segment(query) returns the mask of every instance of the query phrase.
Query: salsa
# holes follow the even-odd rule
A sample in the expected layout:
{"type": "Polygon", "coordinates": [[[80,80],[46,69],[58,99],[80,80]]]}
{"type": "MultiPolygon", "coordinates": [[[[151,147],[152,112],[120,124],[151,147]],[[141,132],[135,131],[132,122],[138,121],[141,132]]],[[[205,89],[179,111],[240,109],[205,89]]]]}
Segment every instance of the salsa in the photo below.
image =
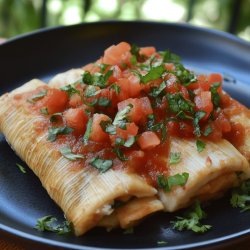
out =
{"type": "MultiPolygon", "coordinates": [[[[215,142],[225,138],[231,141],[236,146],[243,144],[245,132],[243,127],[230,121],[230,117],[238,112],[243,106],[229,97],[222,89],[223,78],[220,74],[196,75],[181,64],[179,56],[167,51],[158,51],[153,47],[140,47],[123,42],[106,49],[103,56],[94,63],[86,65],[81,79],[60,89],[52,88],[48,86],[40,87],[33,91],[15,96],[16,105],[24,105],[27,111],[38,114],[42,117],[36,124],[36,133],[48,132],[48,141],[65,157],[75,162],[76,167],[93,167],[102,172],[112,169],[125,169],[130,172],[134,172],[142,176],[151,184],[155,186],[165,181],[169,174],[169,166],[180,161],[180,152],[171,152],[170,143],[170,137],[195,138],[198,152],[204,149],[207,141],[215,142]]],[[[176,179],[185,177],[185,173],[176,179]]]]}

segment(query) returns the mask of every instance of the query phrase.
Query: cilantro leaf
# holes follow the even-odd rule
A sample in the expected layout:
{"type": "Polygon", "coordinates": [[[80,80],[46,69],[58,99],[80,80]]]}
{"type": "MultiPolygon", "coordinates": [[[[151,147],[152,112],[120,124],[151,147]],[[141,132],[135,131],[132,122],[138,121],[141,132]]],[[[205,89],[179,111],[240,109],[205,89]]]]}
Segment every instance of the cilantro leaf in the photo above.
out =
{"type": "Polygon", "coordinates": [[[105,73],[107,74],[103,74],[99,72],[92,74],[90,72],[86,71],[83,73],[82,80],[85,84],[97,86],[101,88],[105,88],[106,87],[108,78],[112,75],[113,71],[114,70],[109,70],[105,73]]]}
{"type": "Polygon", "coordinates": [[[29,99],[27,99],[28,102],[33,103],[34,103],[43,97],[47,95],[48,90],[43,90],[38,93],[34,95],[29,99]]]}
{"type": "Polygon", "coordinates": [[[70,97],[75,94],[76,94],[80,95],[80,91],[75,88],[74,84],[70,84],[65,86],[64,86],[60,88],[63,92],[64,90],[68,95],[70,97]]]}
{"type": "Polygon", "coordinates": [[[16,165],[19,169],[21,172],[25,174],[26,173],[26,169],[21,165],[17,163],[16,164],[16,165]]]}
{"type": "Polygon", "coordinates": [[[36,224],[35,227],[38,231],[47,231],[54,232],[60,235],[70,233],[72,230],[72,225],[70,222],[66,221],[65,221],[61,224],[54,225],[57,220],[56,218],[50,215],[47,216],[43,217],[38,219],[36,224]]]}
{"type": "Polygon", "coordinates": [[[88,98],[88,97],[92,97],[97,95],[101,92],[100,88],[98,91],[95,86],[91,85],[89,85],[86,89],[84,93],[84,96],[88,98]]]}
{"type": "Polygon", "coordinates": [[[172,176],[166,177],[163,175],[159,175],[157,179],[157,183],[160,188],[164,189],[164,191],[169,192],[173,186],[184,186],[186,183],[189,177],[189,174],[185,172],[181,173],[183,174],[177,174],[172,176]]]}
{"type": "Polygon", "coordinates": [[[191,101],[187,100],[183,97],[181,93],[171,94],[168,93],[167,96],[167,98],[170,110],[174,113],[178,114],[180,111],[194,113],[194,105],[191,101]]]}
{"type": "Polygon", "coordinates": [[[116,138],[115,143],[115,145],[120,146],[130,147],[135,143],[136,139],[136,137],[134,136],[130,136],[126,141],[122,138],[116,138]]]}
{"type": "Polygon", "coordinates": [[[53,127],[49,128],[48,132],[48,136],[47,140],[51,141],[52,142],[56,140],[57,136],[57,135],[68,134],[74,131],[73,129],[65,126],[66,127],[53,127]]]}
{"type": "Polygon", "coordinates": [[[94,167],[99,170],[99,172],[103,173],[110,169],[112,167],[113,163],[113,161],[111,160],[105,160],[98,157],[94,157],[96,158],[92,158],[90,162],[90,165],[94,167]]]}
{"type": "Polygon", "coordinates": [[[113,84],[109,87],[112,89],[114,89],[117,95],[119,94],[121,90],[120,86],[116,85],[118,84],[113,84]]]}
{"type": "Polygon", "coordinates": [[[98,100],[98,105],[101,106],[106,107],[110,107],[111,105],[111,100],[105,97],[100,97],[98,100]]]}
{"type": "Polygon", "coordinates": [[[181,61],[181,58],[177,55],[173,53],[169,50],[164,50],[166,51],[160,52],[160,53],[163,58],[163,62],[166,63],[177,63],[181,61]]]}
{"type": "Polygon", "coordinates": [[[207,136],[213,132],[213,130],[209,124],[205,129],[205,130],[203,134],[205,136],[207,136]]]}
{"type": "Polygon", "coordinates": [[[181,63],[176,63],[178,64],[175,64],[176,71],[171,73],[177,76],[179,80],[182,85],[188,86],[190,83],[198,81],[197,80],[197,79],[194,73],[192,72],[191,72],[184,67],[181,63]]]}
{"type": "Polygon", "coordinates": [[[171,225],[172,224],[174,229],[181,231],[186,230],[191,230],[196,233],[204,233],[208,231],[213,226],[209,225],[203,225],[200,221],[205,218],[206,218],[206,214],[202,209],[199,202],[197,201],[196,201],[193,206],[184,213],[183,217],[177,216],[176,218],[178,219],[175,221],[171,221],[171,225]]]}
{"type": "Polygon", "coordinates": [[[118,125],[119,127],[120,123],[121,123],[125,120],[123,119],[126,119],[127,114],[130,112],[133,107],[133,105],[132,104],[128,104],[126,107],[118,112],[117,113],[114,119],[113,124],[114,125],[118,125]]]}
{"type": "Polygon", "coordinates": [[[204,150],[206,145],[205,142],[204,142],[200,140],[196,140],[196,144],[197,150],[199,153],[203,151],[204,150]]]}
{"type": "Polygon", "coordinates": [[[240,208],[242,213],[243,212],[249,210],[250,210],[250,181],[249,179],[245,181],[240,185],[240,186],[233,189],[232,191],[232,195],[230,201],[232,207],[236,208],[240,208]]]}
{"type": "Polygon", "coordinates": [[[98,66],[101,70],[101,73],[105,73],[104,72],[107,68],[107,67],[111,66],[108,64],[100,63],[102,64],[98,64],[98,66]]]}
{"type": "Polygon", "coordinates": [[[140,74],[141,82],[145,84],[150,81],[155,80],[161,77],[164,72],[166,72],[166,69],[164,65],[158,65],[160,66],[152,67],[146,75],[143,76],[141,75],[140,74]]]}
{"type": "Polygon", "coordinates": [[[47,107],[43,107],[45,108],[41,108],[40,111],[42,114],[47,115],[49,114],[48,109],[47,107]]]}
{"type": "Polygon", "coordinates": [[[92,128],[93,118],[90,118],[88,121],[86,128],[85,135],[84,133],[83,140],[84,144],[87,144],[89,139],[92,128]]]}
{"type": "Polygon", "coordinates": [[[66,146],[64,147],[59,150],[62,155],[66,158],[72,161],[75,161],[77,159],[83,159],[85,158],[84,155],[80,154],[76,154],[72,153],[72,152],[69,146],[66,146]]]}
{"type": "Polygon", "coordinates": [[[199,122],[207,113],[204,111],[198,111],[195,113],[195,117],[193,121],[194,129],[194,134],[199,137],[201,136],[201,132],[199,124],[199,122]]]}
{"type": "Polygon", "coordinates": [[[100,125],[103,131],[111,135],[115,135],[116,133],[116,125],[115,127],[112,123],[111,125],[111,121],[102,121],[101,120],[100,125]]]}
{"type": "Polygon", "coordinates": [[[215,84],[214,82],[210,88],[211,95],[213,104],[215,107],[219,107],[221,97],[220,96],[218,92],[218,88],[222,85],[221,84],[220,82],[216,82],[215,84]]]}
{"type": "Polygon", "coordinates": [[[117,147],[114,147],[116,148],[112,148],[114,149],[112,150],[121,161],[125,161],[129,159],[123,154],[123,153],[121,148],[117,147]]]}
{"type": "Polygon", "coordinates": [[[179,163],[181,160],[181,152],[172,153],[171,151],[170,155],[169,164],[171,165],[179,163]]]}
{"type": "Polygon", "coordinates": [[[150,92],[149,95],[155,98],[155,97],[159,96],[166,87],[166,83],[164,82],[162,82],[159,87],[152,87],[150,92]]]}
{"type": "Polygon", "coordinates": [[[131,46],[130,53],[136,57],[137,59],[139,56],[140,47],[135,44],[132,44],[131,46]]]}

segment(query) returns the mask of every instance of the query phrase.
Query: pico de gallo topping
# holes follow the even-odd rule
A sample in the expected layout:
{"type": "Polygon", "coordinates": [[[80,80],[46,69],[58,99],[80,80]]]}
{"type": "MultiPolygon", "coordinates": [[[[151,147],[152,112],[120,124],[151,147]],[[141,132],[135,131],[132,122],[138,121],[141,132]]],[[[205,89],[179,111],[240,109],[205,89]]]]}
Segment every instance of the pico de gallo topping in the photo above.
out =
{"type": "Polygon", "coordinates": [[[240,124],[232,124],[229,119],[232,112],[238,112],[243,106],[229,97],[222,89],[223,78],[220,74],[198,75],[184,67],[179,56],[169,51],[158,51],[153,47],[141,47],[122,42],[106,49],[103,56],[94,63],[89,64],[84,67],[82,77],[76,82],[58,89],[52,88],[48,86],[39,88],[25,96],[26,102],[30,109],[40,114],[44,119],[37,126],[39,132],[46,128],[48,132],[47,140],[51,142],[65,158],[77,162],[79,166],[96,168],[102,173],[110,169],[124,169],[141,175],[151,184],[169,191],[172,186],[185,184],[188,178],[188,174],[184,173],[169,177],[168,167],[179,163],[182,159],[181,152],[171,152],[169,145],[170,137],[196,138],[197,151],[201,153],[206,147],[206,141],[217,141],[223,138],[228,139],[236,145],[240,145],[244,138],[244,130],[240,124]]]}

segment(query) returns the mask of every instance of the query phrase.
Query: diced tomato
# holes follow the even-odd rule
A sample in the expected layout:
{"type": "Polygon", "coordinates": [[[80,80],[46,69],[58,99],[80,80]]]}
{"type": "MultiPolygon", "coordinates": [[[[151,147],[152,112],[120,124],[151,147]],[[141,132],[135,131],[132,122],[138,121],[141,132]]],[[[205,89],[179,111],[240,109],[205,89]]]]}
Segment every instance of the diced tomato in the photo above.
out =
{"type": "Polygon", "coordinates": [[[73,129],[74,129],[74,134],[78,135],[83,135],[85,131],[87,122],[88,122],[88,117],[86,113],[81,108],[77,108],[73,109],[71,108],[66,111],[63,114],[65,118],[67,126],[73,129]]]}
{"type": "Polygon", "coordinates": [[[145,56],[149,57],[156,52],[156,51],[155,47],[141,47],[139,52],[141,55],[145,55],[145,56]]]}
{"type": "Polygon", "coordinates": [[[217,127],[221,129],[222,133],[226,133],[230,131],[231,131],[231,124],[230,122],[225,115],[224,115],[221,111],[218,116],[215,120],[216,121],[214,121],[217,127]]]}
{"type": "Polygon", "coordinates": [[[140,100],[141,99],[135,98],[130,98],[128,99],[118,103],[118,111],[120,111],[127,107],[130,104],[134,105],[133,106],[127,116],[130,121],[137,123],[139,122],[143,115],[142,106],[140,100]]]}
{"type": "Polygon", "coordinates": [[[139,99],[137,98],[130,98],[124,101],[118,103],[118,109],[119,111],[125,108],[130,104],[134,105],[133,106],[128,114],[128,116],[129,120],[133,122],[138,123],[143,120],[144,122],[148,114],[152,114],[153,112],[150,101],[148,97],[144,97],[139,99]]]}
{"type": "Polygon", "coordinates": [[[111,120],[107,115],[101,114],[97,114],[97,113],[93,115],[93,119],[91,131],[89,139],[96,142],[105,142],[109,141],[109,134],[103,131],[103,130],[100,124],[102,120],[103,121],[107,121],[111,120]]]}
{"type": "Polygon", "coordinates": [[[211,98],[211,92],[209,91],[204,91],[202,92],[196,96],[195,97],[194,99],[196,111],[205,111],[206,113],[206,114],[202,119],[202,121],[204,121],[208,118],[210,114],[213,110],[213,104],[211,98]]]}
{"type": "Polygon", "coordinates": [[[130,137],[132,136],[136,136],[138,132],[138,125],[137,127],[135,123],[127,123],[126,125],[126,129],[124,129],[117,127],[116,130],[116,134],[114,135],[110,135],[110,140],[111,138],[112,145],[115,145],[115,142],[116,138],[121,138],[125,140],[126,140],[130,137]]]}
{"type": "Polygon", "coordinates": [[[129,64],[130,62],[131,55],[130,50],[131,48],[129,44],[125,42],[122,42],[116,45],[113,45],[105,50],[103,59],[103,63],[113,65],[125,63],[129,64]]]}
{"type": "Polygon", "coordinates": [[[167,92],[173,94],[177,92],[179,92],[180,88],[180,83],[179,85],[178,80],[176,76],[170,73],[168,74],[167,74],[165,78],[166,84],[166,88],[167,92]]]}
{"type": "Polygon", "coordinates": [[[232,128],[230,132],[224,135],[227,140],[228,140],[237,148],[243,145],[244,143],[246,131],[245,128],[242,124],[238,123],[232,123],[231,126],[232,128]]]}
{"type": "Polygon", "coordinates": [[[76,94],[73,94],[70,98],[69,102],[69,106],[73,108],[79,107],[80,106],[84,103],[83,102],[80,95],[76,94]]]}
{"type": "Polygon", "coordinates": [[[208,77],[208,79],[210,86],[214,83],[221,83],[220,87],[218,88],[218,92],[221,93],[222,93],[222,86],[223,78],[221,74],[213,73],[212,75],[211,73],[208,77]]]}
{"type": "Polygon", "coordinates": [[[65,110],[68,103],[68,97],[66,93],[66,92],[63,91],[58,89],[50,88],[47,93],[42,99],[37,102],[39,107],[45,107],[48,109],[48,113],[51,114],[64,111],[65,110]]]}
{"type": "Polygon", "coordinates": [[[165,63],[165,65],[164,65],[167,70],[172,71],[173,71],[175,67],[173,63],[165,63]]]}
{"type": "Polygon", "coordinates": [[[182,86],[180,86],[181,92],[184,98],[188,100],[189,100],[189,93],[186,87],[182,86]]]}
{"type": "Polygon", "coordinates": [[[179,124],[179,133],[181,137],[190,138],[194,137],[194,129],[193,125],[191,121],[181,121],[179,124]]]}
{"type": "Polygon", "coordinates": [[[109,77],[108,82],[111,83],[115,83],[119,80],[118,79],[122,77],[122,72],[120,68],[116,65],[114,66],[109,70],[112,70],[112,75],[109,77]]]}
{"type": "Polygon", "coordinates": [[[160,144],[160,140],[156,133],[155,133],[151,131],[145,131],[147,132],[143,132],[137,141],[137,142],[141,149],[145,150],[146,149],[151,149],[160,144]]]}
{"type": "Polygon", "coordinates": [[[216,126],[214,122],[213,122],[209,124],[211,125],[210,126],[212,130],[212,131],[206,138],[210,140],[215,142],[221,140],[222,136],[222,133],[220,128],[216,126]]]}
{"type": "Polygon", "coordinates": [[[167,124],[167,129],[168,133],[172,136],[179,136],[179,132],[180,128],[179,123],[175,121],[169,121],[167,124]]]}

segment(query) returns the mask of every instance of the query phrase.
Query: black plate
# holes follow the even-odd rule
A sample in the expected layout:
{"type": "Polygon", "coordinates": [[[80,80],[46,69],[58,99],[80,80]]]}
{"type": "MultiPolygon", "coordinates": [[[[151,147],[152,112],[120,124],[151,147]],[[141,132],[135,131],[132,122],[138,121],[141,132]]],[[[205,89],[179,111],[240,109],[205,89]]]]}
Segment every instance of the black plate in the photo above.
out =
{"type": "MultiPolygon", "coordinates": [[[[98,58],[106,47],[124,40],[142,46],[151,45],[156,46],[158,50],[170,49],[181,56],[185,64],[198,70],[220,72],[228,75],[237,81],[224,82],[227,91],[250,108],[250,44],[225,33],[198,28],[182,24],[168,24],[144,22],[103,22],[56,28],[41,31],[14,39],[0,46],[0,94],[12,89],[32,78],[40,78],[46,81],[55,74],[73,67],[78,67],[98,58]]],[[[41,233],[33,229],[37,219],[45,215],[52,214],[63,220],[63,214],[49,197],[34,174],[29,170],[23,175],[14,164],[21,162],[8,145],[2,135],[0,135],[0,228],[6,236],[24,241],[25,239],[35,244],[36,249],[54,246],[73,249],[120,248],[157,248],[157,241],[168,241],[167,249],[212,248],[230,243],[248,236],[250,232],[249,225],[250,213],[241,213],[236,209],[231,208],[229,204],[229,196],[214,202],[206,208],[208,215],[206,223],[213,225],[213,229],[204,235],[196,235],[191,232],[178,232],[170,228],[170,220],[174,219],[174,214],[162,213],[157,214],[145,220],[140,226],[136,227],[134,234],[126,235],[119,229],[109,233],[102,229],[94,229],[81,237],[67,236],[59,236],[49,233],[41,233]]]]}

